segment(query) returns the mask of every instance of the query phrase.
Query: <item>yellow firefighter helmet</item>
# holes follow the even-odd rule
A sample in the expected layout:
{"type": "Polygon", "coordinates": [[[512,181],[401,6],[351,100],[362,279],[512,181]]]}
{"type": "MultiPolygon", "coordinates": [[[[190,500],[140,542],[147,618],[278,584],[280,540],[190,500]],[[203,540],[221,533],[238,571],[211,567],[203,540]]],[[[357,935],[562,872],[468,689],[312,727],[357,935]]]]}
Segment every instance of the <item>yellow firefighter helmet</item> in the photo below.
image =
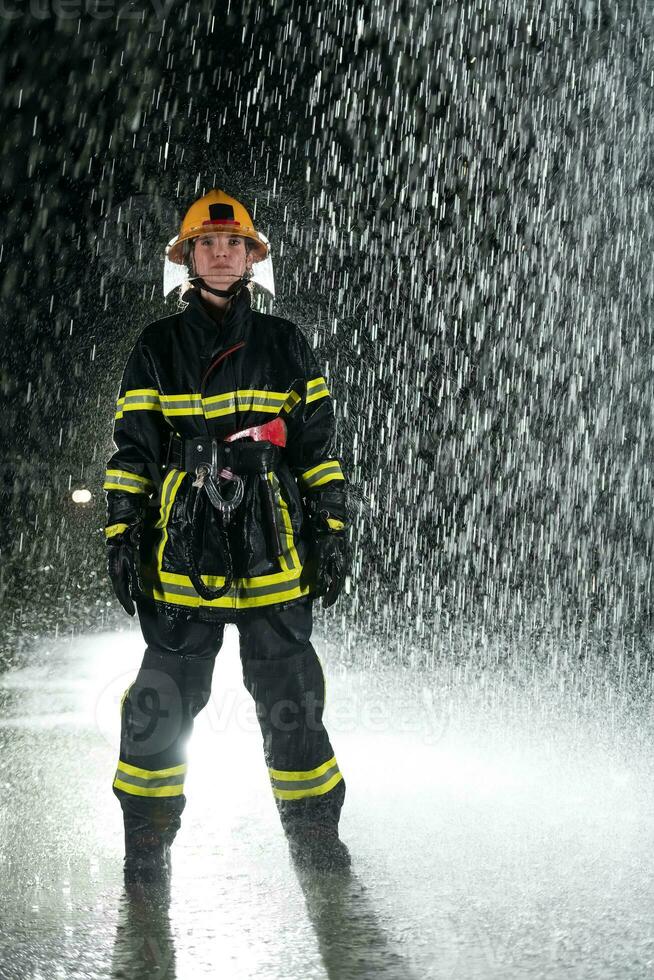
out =
{"type": "Polygon", "coordinates": [[[218,232],[228,232],[249,239],[253,242],[253,261],[258,262],[267,258],[269,253],[268,241],[256,231],[249,213],[239,201],[219,189],[213,189],[190,206],[184,217],[178,235],[167,245],[166,256],[170,262],[185,264],[183,243],[200,236],[218,232]]]}

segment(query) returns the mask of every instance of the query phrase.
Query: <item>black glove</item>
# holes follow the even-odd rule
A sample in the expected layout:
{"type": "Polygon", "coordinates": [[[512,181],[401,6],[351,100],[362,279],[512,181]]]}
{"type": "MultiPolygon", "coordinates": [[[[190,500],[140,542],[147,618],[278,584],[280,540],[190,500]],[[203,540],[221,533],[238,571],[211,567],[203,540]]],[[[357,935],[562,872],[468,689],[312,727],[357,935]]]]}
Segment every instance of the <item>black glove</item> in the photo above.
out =
{"type": "Polygon", "coordinates": [[[136,566],[136,554],[138,550],[141,529],[139,525],[135,525],[123,532],[108,539],[107,544],[107,569],[116,596],[128,615],[132,616],[136,613],[132,596],[139,595],[140,587],[136,566]]]}
{"type": "Polygon", "coordinates": [[[311,528],[312,547],[308,562],[311,574],[316,584],[315,595],[323,597],[323,606],[327,608],[334,604],[344,585],[349,569],[349,555],[345,528],[348,519],[344,491],[339,488],[314,492],[306,497],[306,514],[311,528]]]}
{"type": "Polygon", "coordinates": [[[313,545],[312,562],[315,568],[316,588],[315,595],[323,597],[322,603],[323,607],[327,608],[334,604],[344,585],[347,576],[349,564],[346,538],[344,533],[330,532],[316,534],[313,545]]]}

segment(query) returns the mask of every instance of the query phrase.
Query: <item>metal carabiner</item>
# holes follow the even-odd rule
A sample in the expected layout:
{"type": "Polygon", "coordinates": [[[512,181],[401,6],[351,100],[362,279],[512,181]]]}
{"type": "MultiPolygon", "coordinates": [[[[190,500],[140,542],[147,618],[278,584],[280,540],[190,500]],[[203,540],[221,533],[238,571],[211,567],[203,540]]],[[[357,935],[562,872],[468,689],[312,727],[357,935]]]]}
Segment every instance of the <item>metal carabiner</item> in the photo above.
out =
{"type": "Polygon", "coordinates": [[[226,520],[228,520],[233,511],[240,505],[244,495],[244,480],[238,475],[233,473],[229,470],[224,469],[220,471],[219,476],[231,481],[235,482],[236,486],[234,492],[231,497],[227,498],[223,497],[219,486],[210,473],[203,484],[212,505],[223,514],[226,520]]]}
{"type": "Polygon", "coordinates": [[[202,464],[197,467],[196,472],[196,478],[192,485],[194,487],[200,489],[204,486],[207,476],[209,476],[209,471],[206,465],[202,464]]]}

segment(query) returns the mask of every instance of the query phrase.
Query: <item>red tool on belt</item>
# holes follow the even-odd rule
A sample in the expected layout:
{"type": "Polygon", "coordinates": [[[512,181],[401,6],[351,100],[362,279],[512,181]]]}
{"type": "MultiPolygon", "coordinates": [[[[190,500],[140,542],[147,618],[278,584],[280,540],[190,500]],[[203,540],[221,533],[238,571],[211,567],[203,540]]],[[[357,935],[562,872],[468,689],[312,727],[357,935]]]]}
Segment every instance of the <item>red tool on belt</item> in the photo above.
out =
{"type": "Polygon", "coordinates": [[[250,427],[225,437],[222,441],[229,442],[242,438],[250,437],[255,441],[268,441],[275,445],[282,446],[286,446],[286,437],[287,429],[286,424],[282,418],[276,418],[271,421],[262,425],[250,427]]]}

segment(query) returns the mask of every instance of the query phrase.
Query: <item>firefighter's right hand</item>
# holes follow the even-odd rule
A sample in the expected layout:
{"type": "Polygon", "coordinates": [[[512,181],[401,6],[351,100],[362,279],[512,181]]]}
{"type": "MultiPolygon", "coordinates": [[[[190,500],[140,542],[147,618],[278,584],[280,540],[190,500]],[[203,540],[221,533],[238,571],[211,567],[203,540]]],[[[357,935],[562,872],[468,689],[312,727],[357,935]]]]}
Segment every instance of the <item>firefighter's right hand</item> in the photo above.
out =
{"type": "Polygon", "coordinates": [[[138,593],[138,581],[135,560],[135,551],[138,546],[138,530],[134,528],[107,539],[107,568],[112,584],[115,595],[128,615],[132,616],[136,613],[132,595],[138,593]]]}

